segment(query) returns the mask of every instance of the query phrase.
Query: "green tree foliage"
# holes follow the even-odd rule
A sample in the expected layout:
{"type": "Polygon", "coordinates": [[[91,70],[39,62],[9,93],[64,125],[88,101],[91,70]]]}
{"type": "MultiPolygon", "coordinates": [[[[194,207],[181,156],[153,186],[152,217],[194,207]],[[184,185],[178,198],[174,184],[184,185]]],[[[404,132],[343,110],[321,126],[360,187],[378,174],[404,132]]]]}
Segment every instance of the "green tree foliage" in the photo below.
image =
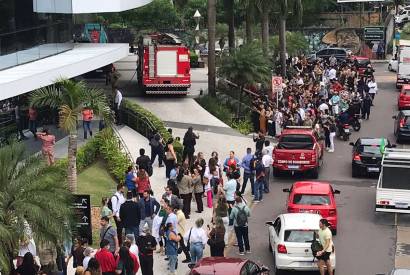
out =
{"type": "MultiPolygon", "coordinates": [[[[222,64],[218,71],[218,75],[227,79],[235,83],[240,87],[239,96],[239,102],[243,101],[242,100],[243,89],[245,85],[259,82],[262,83],[269,80],[271,72],[268,60],[264,56],[260,45],[256,43],[250,43],[244,45],[228,56],[223,57],[221,64],[222,64]]],[[[241,104],[238,104],[237,116],[239,117],[241,104]]]]}
{"type": "Polygon", "coordinates": [[[201,16],[200,25],[200,29],[204,29],[207,25],[206,21],[207,17],[207,1],[201,0],[190,0],[182,7],[178,7],[177,12],[179,17],[181,18],[183,26],[188,30],[193,30],[196,26],[196,22],[193,16],[195,14],[196,10],[198,10],[202,17],[201,16]]]}
{"type": "MultiPolygon", "coordinates": [[[[301,32],[286,32],[286,39],[287,43],[286,46],[286,50],[289,55],[296,55],[301,53],[305,53],[309,48],[309,46],[308,42],[304,36],[301,32]]],[[[279,37],[280,36],[276,35],[270,38],[270,48],[274,55],[274,56],[278,56],[280,50],[279,37]]]]}
{"type": "Polygon", "coordinates": [[[177,14],[177,12],[175,8],[169,0],[155,0],[149,4],[142,7],[121,13],[120,15],[126,24],[131,27],[135,28],[139,30],[143,29],[146,30],[153,30],[170,29],[178,27],[181,25],[181,21],[177,14]]]}
{"type": "Polygon", "coordinates": [[[56,167],[45,167],[45,163],[38,157],[33,157],[25,158],[25,148],[23,144],[12,143],[11,145],[0,148],[0,256],[0,271],[4,274],[8,274],[12,269],[12,261],[15,252],[18,248],[19,240],[23,240],[29,227],[32,231],[34,239],[38,242],[48,241],[55,243],[63,238],[68,233],[69,219],[71,216],[71,196],[65,184],[59,169],[56,167]]]}

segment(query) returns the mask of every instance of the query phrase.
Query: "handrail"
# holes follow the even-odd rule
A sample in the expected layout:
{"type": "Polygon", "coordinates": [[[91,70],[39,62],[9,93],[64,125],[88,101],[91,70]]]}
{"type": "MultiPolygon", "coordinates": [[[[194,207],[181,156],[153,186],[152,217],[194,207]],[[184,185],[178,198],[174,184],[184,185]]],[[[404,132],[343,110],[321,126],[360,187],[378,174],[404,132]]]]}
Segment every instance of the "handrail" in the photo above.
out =
{"type": "Polygon", "coordinates": [[[121,108],[122,118],[123,122],[128,126],[136,131],[148,139],[153,135],[156,130],[156,129],[148,117],[143,114],[139,113],[137,115],[133,112],[127,108],[122,107],[124,108],[121,108]]]}
{"type": "Polygon", "coordinates": [[[117,128],[116,128],[114,124],[112,127],[113,131],[118,138],[119,140],[119,144],[121,148],[122,146],[123,151],[125,151],[125,153],[130,161],[132,162],[130,163],[134,163],[134,160],[128,147],[122,137],[117,128]]]}

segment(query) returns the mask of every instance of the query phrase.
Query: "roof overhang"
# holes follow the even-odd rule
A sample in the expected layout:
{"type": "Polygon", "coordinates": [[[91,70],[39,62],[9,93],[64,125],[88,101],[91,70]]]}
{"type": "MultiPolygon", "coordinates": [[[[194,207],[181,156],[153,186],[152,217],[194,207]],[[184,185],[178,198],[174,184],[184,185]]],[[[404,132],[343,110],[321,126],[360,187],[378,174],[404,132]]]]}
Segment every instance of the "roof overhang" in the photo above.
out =
{"type": "Polygon", "coordinates": [[[80,43],[75,45],[73,49],[56,55],[0,71],[0,100],[2,100],[23,94],[34,90],[43,87],[53,84],[57,79],[62,77],[67,78],[72,78],[115,62],[127,56],[129,51],[129,45],[120,43],[95,44],[93,43],[80,43]]]}

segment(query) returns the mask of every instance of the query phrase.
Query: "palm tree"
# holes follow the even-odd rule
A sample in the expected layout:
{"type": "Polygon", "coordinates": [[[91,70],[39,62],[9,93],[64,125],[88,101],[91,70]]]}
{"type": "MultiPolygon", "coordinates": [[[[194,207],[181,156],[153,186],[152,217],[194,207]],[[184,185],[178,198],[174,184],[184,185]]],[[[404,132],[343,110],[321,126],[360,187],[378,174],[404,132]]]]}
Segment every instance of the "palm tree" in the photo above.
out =
{"type": "Polygon", "coordinates": [[[302,0],[279,0],[279,20],[280,24],[279,29],[280,54],[282,74],[283,77],[286,77],[286,21],[288,17],[289,11],[289,6],[293,7],[294,13],[298,18],[301,23],[303,11],[302,0]]]}
{"type": "Polygon", "coordinates": [[[235,47],[235,40],[234,11],[234,0],[224,0],[224,7],[226,18],[226,24],[227,22],[229,28],[228,31],[228,44],[230,53],[234,51],[235,47]]]}
{"type": "Polygon", "coordinates": [[[62,240],[63,237],[67,236],[71,214],[71,195],[64,183],[64,176],[60,169],[56,167],[46,167],[45,163],[37,156],[25,158],[25,146],[20,143],[11,143],[10,145],[0,148],[0,255],[0,272],[3,274],[8,274],[12,272],[14,268],[13,263],[14,255],[19,243],[27,233],[27,228],[31,229],[34,239],[38,242],[50,241],[54,243],[58,240],[62,240]]]}
{"type": "Polygon", "coordinates": [[[261,16],[261,32],[262,48],[265,55],[266,56],[267,56],[269,47],[269,16],[275,2],[271,0],[259,0],[255,3],[258,9],[261,16]]]}
{"type": "Polygon", "coordinates": [[[209,95],[216,97],[216,75],[215,52],[215,47],[216,17],[216,0],[208,0],[207,4],[208,8],[208,91],[209,95]]]}
{"type": "Polygon", "coordinates": [[[107,98],[101,90],[93,88],[88,88],[83,81],[75,82],[77,81],[66,79],[60,79],[53,85],[34,91],[30,97],[30,104],[35,107],[49,106],[59,110],[59,127],[69,134],[68,151],[68,173],[67,173],[69,188],[72,192],[76,192],[77,184],[76,154],[77,150],[77,131],[78,117],[84,106],[88,106],[93,109],[94,114],[99,115],[103,118],[109,127],[114,119],[111,112],[107,98]]]}
{"type": "Polygon", "coordinates": [[[252,84],[258,82],[263,82],[268,81],[271,73],[269,65],[267,60],[264,56],[260,46],[255,43],[246,44],[241,47],[228,56],[223,57],[222,64],[218,71],[218,75],[231,81],[239,86],[239,94],[237,112],[237,117],[239,117],[241,110],[241,103],[243,94],[243,90],[246,84],[252,84]]]}

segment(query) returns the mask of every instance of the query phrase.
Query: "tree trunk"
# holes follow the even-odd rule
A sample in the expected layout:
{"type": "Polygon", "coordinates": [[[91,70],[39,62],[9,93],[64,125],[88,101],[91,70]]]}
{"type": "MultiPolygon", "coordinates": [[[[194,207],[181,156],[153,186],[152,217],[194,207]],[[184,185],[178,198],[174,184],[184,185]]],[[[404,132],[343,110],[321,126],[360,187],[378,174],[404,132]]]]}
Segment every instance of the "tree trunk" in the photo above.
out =
{"type": "Polygon", "coordinates": [[[215,53],[215,43],[216,13],[216,0],[208,0],[208,43],[208,91],[209,95],[215,97],[216,95],[216,76],[215,53]]]}
{"type": "Polygon", "coordinates": [[[228,44],[230,53],[232,53],[235,48],[235,38],[234,19],[234,0],[224,0],[224,3],[226,15],[226,19],[228,27],[229,27],[228,32],[228,44]]]}
{"type": "Polygon", "coordinates": [[[285,78],[286,76],[286,18],[281,18],[280,20],[279,33],[280,53],[281,69],[282,73],[282,77],[285,78]]]}
{"type": "Polygon", "coordinates": [[[262,31],[262,48],[265,56],[269,55],[268,54],[269,40],[269,10],[266,10],[262,11],[261,23],[262,31]]]}
{"type": "Polygon", "coordinates": [[[241,107],[243,92],[243,87],[241,86],[239,86],[239,93],[238,104],[236,117],[238,120],[241,113],[241,107]]]}
{"type": "Polygon", "coordinates": [[[77,143],[77,133],[73,132],[69,134],[68,149],[68,176],[67,174],[68,180],[69,190],[73,193],[77,191],[77,174],[76,163],[77,143]]]}
{"type": "Polygon", "coordinates": [[[253,1],[254,0],[249,0],[248,7],[247,5],[246,12],[246,23],[245,27],[246,35],[246,41],[247,43],[251,43],[253,40],[253,35],[254,17],[254,11],[255,5],[253,1]]]}

